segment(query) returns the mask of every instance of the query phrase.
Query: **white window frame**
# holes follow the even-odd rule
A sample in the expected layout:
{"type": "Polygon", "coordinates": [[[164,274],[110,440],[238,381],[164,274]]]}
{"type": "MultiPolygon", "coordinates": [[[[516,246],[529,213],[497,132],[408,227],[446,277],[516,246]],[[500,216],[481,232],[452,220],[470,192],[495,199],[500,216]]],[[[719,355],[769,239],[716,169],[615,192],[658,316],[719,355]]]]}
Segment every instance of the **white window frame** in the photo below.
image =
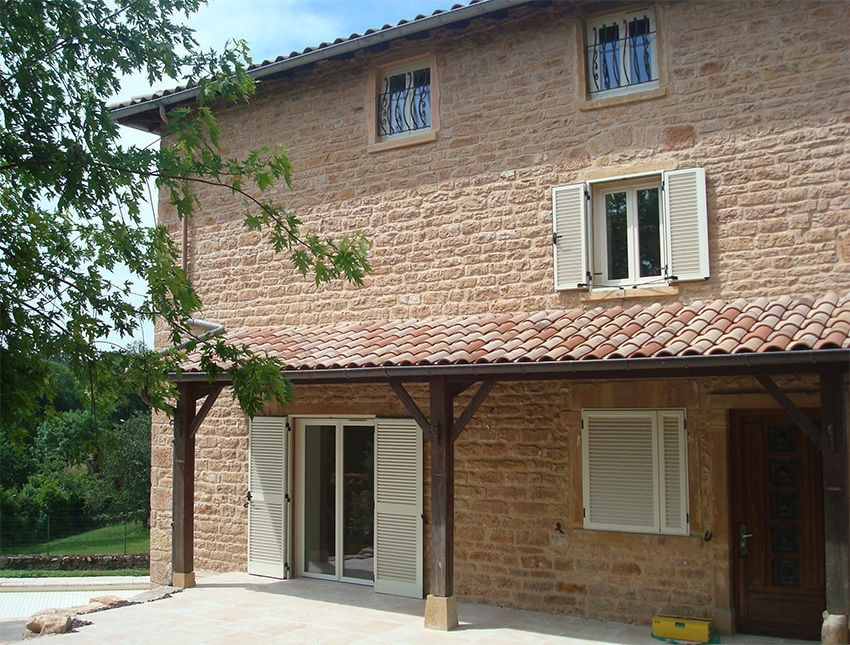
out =
{"type": "Polygon", "coordinates": [[[665,268],[668,264],[662,175],[656,174],[624,181],[605,182],[592,189],[592,208],[591,212],[593,251],[592,263],[593,285],[607,287],[621,287],[651,284],[667,284],[665,268]],[[639,262],[639,236],[636,197],[637,191],[645,188],[658,188],[659,202],[659,232],[660,266],[658,275],[641,277],[639,262]],[[627,245],[629,276],[621,279],[610,279],[608,273],[607,221],[605,203],[605,196],[610,193],[627,192],[627,245]]]}
{"type": "MultiPolygon", "coordinates": [[[[656,89],[660,87],[658,32],[657,27],[658,23],[654,6],[648,6],[643,8],[598,16],[587,21],[585,32],[585,73],[587,81],[587,94],[592,99],[600,99],[656,89]],[[653,35],[650,46],[651,50],[651,73],[653,80],[636,84],[631,84],[605,90],[593,90],[593,62],[591,48],[594,44],[594,29],[614,23],[622,25],[632,19],[647,16],[650,22],[650,31],[653,35]]],[[[624,59],[628,57],[628,66],[631,66],[629,47],[621,47],[619,41],[621,66],[624,59]]],[[[623,35],[622,41],[628,35],[623,35]]]]}
{"type": "Polygon", "coordinates": [[[687,423],[685,410],[677,408],[634,408],[604,409],[589,408],[582,410],[581,422],[582,426],[581,443],[582,457],[583,525],[585,529],[614,531],[636,533],[648,533],[672,535],[689,535],[689,496],[687,438],[687,423]],[[589,421],[591,417],[611,419],[633,419],[637,417],[652,419],[652,475],[654,483],[654,517],[648,519],[646,525],[640,526],[612,523],[594,522],[592,518],[590,480],[589,421]],[[680,497],[684,516],[681,528],[667,528],[665,484],[665,462],[663,432],[663,420],[665,416],[678,418],[681,450],[679,457],[680,497]]]}
{"type": "Polygon", "coordinates": [[[295,432],[295,468],[297,518],[294,526],[296,554],[294,571],[296,576],[344,582],[374,587],[374,580],[367,580],[344,576],[344,561],[336,555],[343,553],[343,529],[339,503],[343,495],[343,466],[342,459],[343,437],[343,428],[347,425],[373,428],[373,434],[377,418],[373,415],[294,415],[288,417],[288,421],[295,432]],[[306,519],[305,514],[305,454],[307,425],[322,425],[335,427],[334,458],[335,486],[334,490],[335,504],[335,574],[327,574],[306,571],[305,538],[306,519]]]}

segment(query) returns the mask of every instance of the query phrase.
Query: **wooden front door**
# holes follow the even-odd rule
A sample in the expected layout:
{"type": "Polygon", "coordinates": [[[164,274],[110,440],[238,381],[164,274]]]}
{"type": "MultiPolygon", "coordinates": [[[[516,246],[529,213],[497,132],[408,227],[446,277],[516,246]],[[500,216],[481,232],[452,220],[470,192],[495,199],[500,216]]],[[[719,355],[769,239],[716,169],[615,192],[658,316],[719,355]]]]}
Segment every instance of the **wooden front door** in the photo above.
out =
{"type": "Polygon", "coordinates": [[[730,464],[731,553],[737,628],[740,632],[799,638],[819,639],[825,600],[825,569],[824,560],[822,459],[818,449],[783,412],[772,411],[748,411],[732,413],[730,464]]]}

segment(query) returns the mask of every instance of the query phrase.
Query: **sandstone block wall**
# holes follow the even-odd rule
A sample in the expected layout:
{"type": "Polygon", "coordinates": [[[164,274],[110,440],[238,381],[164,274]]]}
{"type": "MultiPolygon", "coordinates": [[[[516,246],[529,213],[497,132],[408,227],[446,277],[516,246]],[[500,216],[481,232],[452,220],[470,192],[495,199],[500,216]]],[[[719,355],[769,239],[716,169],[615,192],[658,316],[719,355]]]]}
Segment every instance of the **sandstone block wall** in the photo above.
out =
{"type": "MultiPolygon", "coordinates": [[[[360,289],[342,283],[317,288],[272,252],[261,236],[243,229],[241,203],[220,190],[198,189],[202,209],[189,224],[189,272],[205,306],[199,317],[225,323],[229,329],[490,312],[518,312],[583,306],[578,293],[553,291],[550,188],[586,179],[649,170],[703,166],[707,172],[711,280],[680,285],[678,294],[627,302],[647,305],[658,301],[815,294],[847,290],[850,267],[850,154],[850,73],[846,2],[658,2],[667,80],[663,97],[588,110],[577,81],[582,61],[577,55],[582,16],[572,2],[510,11],[505,19],[477,18],[464,29],[438,29],[422,40],[394,42],[383,52],[360,52],[349,60],[324,62],[261,85],[253,104],[220,112],[224,146],[234,155],[262,145],[286,143],[295,167],[294,190],[277,187],[273,196],[303,220],[307,229],[332,234],[361,229],[372,242],[372,273],[360,289]],[[367,74],[377,57],[408,56],[434,52],[439,67],[441,128],[434,143],[367,154],[367,74]]],[[[658,383],[644,396],[645,386],[552,383],[498,386],[460,439],[457,450],[457,587],[464,597],[618,620],[643,620],[653,608],[712,616],[730,626],[725,454],[726,409],[736,405],[730,391],[752,391],[752,384],[710,380],[658,383]],[[651,406],[674,405],[689,409],[691,537],[680,538],[583,531],[580,519],[579,415],[582,407],[618,406],[635,397],[651,406]],[[700,539],[707,529],[716,537],[708,543],[700,539]],[[553,529],[561,521],[565,536],[553,529]]],[[[247,422],[224,392],[199,432],[197,442],[196,568],[244,570],[246,554],[247,422]]],[[[153,425],[152,577],[163,582],[169,574],[171,428],[159,417],[153,425]]],[[[333,414],[345,411],[406,416],[389,389],[299,387],[290,411],[333,414]]],[[[181,226],[163,197],[159,215],[178,239],[181,226]]],[[[622,305],[616,298],[592,306],[622,305]]]]}

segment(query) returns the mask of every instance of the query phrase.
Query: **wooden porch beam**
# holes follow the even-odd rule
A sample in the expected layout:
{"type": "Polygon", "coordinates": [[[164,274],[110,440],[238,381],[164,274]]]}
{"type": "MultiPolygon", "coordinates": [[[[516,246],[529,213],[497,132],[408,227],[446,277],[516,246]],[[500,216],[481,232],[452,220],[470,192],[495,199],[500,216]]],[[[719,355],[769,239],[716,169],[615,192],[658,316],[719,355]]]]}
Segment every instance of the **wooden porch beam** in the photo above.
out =
{"type": "Polygon", "coordinates": [[[827,449],[823,434],[816,427],[794,403],[776,384],[770,376],[766,374],[757,374],[753,376],[761,385],[767,393],[771,395],[790,417],[798,428],[823,452],[827,449]]]}
{"type": "Polygon", "coordinates": [[[437,438],[431,445],[431,533],[430,568],[431,578],[430,591],[431,595],[445,598],[453,595],[453,550],[454,498],[454,447],[451,441],[451,428],[453,417],[453,403],[446,377],[433,377],[430,383],[430,412],[437,438]]]}
{"type": "Polygon", "coordinates": [[[193,438],[196,434],[198,428],[206,417],[224,387],[224,384],[214,384],[211,390],[206,396],[204,401],[201,407],[193,417],[190,428],[190,433],[193,438]]]}
{"type": "Polygon", "coordinates": [[[845,369],[839,366],[820,372],[821,398],[821,420],[826,446],[823,456],[825,569],[826,573],[826,607],[828,614],[847,617],[850,613],[850,550],[847,545],[850,538],[850,497],[848,493],[848,455],[845,369]]]}
{"type": "Polygon", "coordinates": [[[429,421],[413,399],[404,387],[400,380],[396,379],[389,379],[390,386],[423,431],[427,439],[433,444],[438,440],[436,429],[429,421]]]}
{"type": "Polygon", "coordinates": [[[493,378],[482,382],[479,388],[458,419],[453,423],[451,433],[451,441],[454,442],[462,432],[468,422],[473,416],[489,393],[492,389],[496,382],[493,378]]]}
{"type": "Polygon", "coordinates": [[[197,391],[187,384],[179,384],[178,389],[178,397],[173,422],[173,487],[172,510],[172,585],[180,587],[194,587],[193,545],[195,439],[191,429],[196,413],[197,391]]]}
{"type": "Polygon", "coordinates": [[[456,381],[450,382],[450,391],[453,398],[455,398],[465,391],[475,383],[475,380],[469,380],[467,381],[456,381]]]}

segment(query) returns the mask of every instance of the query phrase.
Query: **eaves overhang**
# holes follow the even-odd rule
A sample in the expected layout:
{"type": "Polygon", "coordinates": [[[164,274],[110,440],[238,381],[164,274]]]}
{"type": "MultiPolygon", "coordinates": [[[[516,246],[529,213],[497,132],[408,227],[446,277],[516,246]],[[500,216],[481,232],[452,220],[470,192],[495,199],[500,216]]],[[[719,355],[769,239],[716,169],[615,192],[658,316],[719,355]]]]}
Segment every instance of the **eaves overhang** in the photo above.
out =
{"type": "MultiPolygon", "coordinates": [[[[313,63],[362,50],[368,47],[411,36],[436,28],[454,24],[528,3],[533,0],[480,0],[480,1],[401,23],[375,31],[315,48],[308,48],[304,52],[256,66],[247,71],[250,76],[258,80],[313,63]]],[[[157,115],[161,109],[194,99],[198,92],[198,87],[188,87],[131,100],[111,106],[110,113],[114,120],[130,127],[148,130],[131,119],[147,113],[157,115]]]]}

